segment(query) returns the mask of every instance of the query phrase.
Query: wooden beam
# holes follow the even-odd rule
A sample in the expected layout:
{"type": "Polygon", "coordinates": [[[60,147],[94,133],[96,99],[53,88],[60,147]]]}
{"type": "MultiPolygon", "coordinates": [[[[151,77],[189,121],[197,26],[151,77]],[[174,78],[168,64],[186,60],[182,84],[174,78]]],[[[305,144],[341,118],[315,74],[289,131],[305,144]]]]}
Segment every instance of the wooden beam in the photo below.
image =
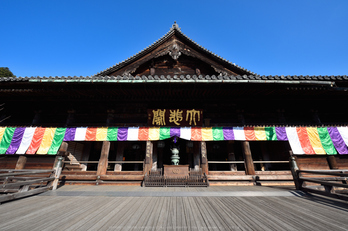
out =
{"type": "Polygon", "coordinates": [[[21,181],[13,183],[8,183],[1,186],[3,188],[9,188],[17,186],[30,185],[44,182],[49,181],[53,181],[54,179],[54,177],[45,177],[47,178],[42,178],[31,180],[21,181]]]}
{"type": "Polygon", "coordinates": [[[201,164],[202,172],[206,174],[207,175],[208,175],[208,171],[209,171],[208,167],[207,152],[206,142],[205,141],[201,141],[201,164]]]}
{"type": "Polygon", "coordinates": [[[223,176],[213,175],[209,175],[208,178],[208,180],[213,180],[230,181],[238,181],[247,180],[251,181],[253,180],[253,176],[249,175],[237,175],[223,176]]]}
{"type": "Polygon", "coordinates": [[[100,175],[100,180],[121,180],[126,181],[143,180],[144,178],[144,176],[142,175],[102,175],[101,177],[100,175]]]}
{"type": "Polygon", "coordinates": [[[247,175],[255,175],[255,171],[252,157],[251,152],[250,146],[248,141],[243,141],[242,144],[244,160],[246,161],[244,163],[245,167],[245,171],[247,175]]]}
{"type": "MultiPolygon", "coordinates": [[[[42,174],[45,173],[52,173],[52,170],[34,170],[24,169],[26,170],[12,172],[14,170],[11,170],[12,171],[8,173],[3,173],[0,174],[0,178],[4,177],[13,176],[26,175],[30,175],[42,173],[42,174]]],[[[9,170],[10,169],[0,169],[0,171],[6,171],[8,172],[9,170]]]]}
{"type": "Polygon", "coordinates": [[[0,198],[0,203],[11,200],[18,199],[20,198],[29,196],[41,193],[47,191],[52,187],[50,186],[45,186],[47,187],[42,187],[35,189],[33,189],[28,191],[15,193],[11,194],[1,195],[0,198]]]}
{"type": "Polygon", "coordinates": [[[15,167],[16,170],[23,169],[24,169],[27,159],[27,157],[25,156],[19,156],[18,160],[15,167]]]}
{"type": "Polygon", "coordinates": [[[98,176],[103,175],[105,175],[107,170],[108,164],[108,159],[110,147],[110,141],[103,141],[102,150],[101,149],[101,154],[98,165],[97,174],[98,176]]]}
{"type": "Polygon", "coordinates": [[[85,180],[83,181],[93,180],[93,181],[97,180],[97,176],[95,175],[80,175],[70,174],[72,175],[65,174],[61,174],[60,179],[61,180],[85,180]]]}

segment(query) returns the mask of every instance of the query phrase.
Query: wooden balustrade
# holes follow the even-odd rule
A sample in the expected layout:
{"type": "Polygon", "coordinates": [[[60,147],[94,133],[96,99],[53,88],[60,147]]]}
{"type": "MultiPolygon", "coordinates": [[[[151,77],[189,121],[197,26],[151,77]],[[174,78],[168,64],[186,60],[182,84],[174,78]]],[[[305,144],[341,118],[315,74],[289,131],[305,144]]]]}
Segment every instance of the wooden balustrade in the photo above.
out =
{"type": "Polygon", "coordinates": [[[296,161],[294,157],[290,157],[290,164],[291,170],[295,184],[297,189],[307,192],[318,194],[322,195],[336,198],[348,201],[348,169],[344,170],[300,170],[297,166],[296,161]]]}
{"type": "Polygon", "coordinates": [[[26,170],[4,169],[0,169],[0,183],[2,183],[0,187],[0,203],[3,202],[16,199],[33,195],[47,191],[54,188],[54,184],[51,184],[56,178],[55,170],[26,170]]]}

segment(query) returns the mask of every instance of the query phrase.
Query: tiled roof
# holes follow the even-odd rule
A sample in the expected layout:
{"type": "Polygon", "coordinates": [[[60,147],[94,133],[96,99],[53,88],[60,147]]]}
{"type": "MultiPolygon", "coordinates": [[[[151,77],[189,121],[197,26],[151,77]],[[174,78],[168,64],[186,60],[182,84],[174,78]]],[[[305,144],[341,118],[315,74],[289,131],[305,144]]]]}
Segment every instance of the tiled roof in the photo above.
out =
{"type": "Polygon", "coordinates": [[[147,76],[90,76],[84,77],[80,76],[54,77],[1,77],[0,82],[53,82],[57,83],[62,82],[109,82],[124,83],[128,82],[137,83],[149,83],[153,82],[164,83],[186,83],[192,82],[219,83],[229,83],[269,83],[298,84],[335,84],[333,83],[342,81],[344,82],[348,81],[348,76],[288,76],[264,76],[254,75],[232,76],[225,76],[219,75],[220,76],[211,75],[213,76],[205,75],[207,76],[198,75],[170,75],[166,76],[162,75],[160,76],[156,75],[152,76],[147,76]]]}
{"type": "Polygon", "coordinates": [[[192,40],[187,36],[181,32],[181,30],[176,22],[175,22],[171,28],[169,32],[149,46],[144,49],[136,54],[121,62],[116,64],[115,65],[96,74],[96,76],[104,76],[109,74],[127,65],[141,57],[146,54],[150,51],[153,50],[166,41],[166,39],[176,33],[181,36],[185,38],[188,41],[197,49],[201,51],[226,64],[246,73],[247,74],[256,75],[258,75],[254,73],[229,61],[221,57],[207,49],[201,46],[192,40]]]}

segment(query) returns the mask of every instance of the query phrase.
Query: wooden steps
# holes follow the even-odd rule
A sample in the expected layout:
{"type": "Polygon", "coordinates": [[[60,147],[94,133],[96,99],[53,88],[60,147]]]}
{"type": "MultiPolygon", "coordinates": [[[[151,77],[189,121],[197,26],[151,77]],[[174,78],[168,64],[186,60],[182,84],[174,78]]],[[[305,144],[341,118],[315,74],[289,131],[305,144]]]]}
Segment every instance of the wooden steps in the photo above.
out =
{"type": "Polygon", "coordinates": [[[209,185],[212,186],[253,186],[254,184],[253,182],[243,181],[209,181],[209,185]]]}
{"type": "MultiPolygon", "coordinates": [[[[293,179],[290,171],[256,171],[256,175],[247,175],[243,172],[222,171],[220,172],[215,171],[211,171],[207,177],[209,181],[210,186],[232,186],[239,185],[243,186],[250,185],[262,185],[266,186],[287,185],[293,185],[293,179]]],[[[79,185],[77,184],[86,185],[141,185],[141,180],[143,182],[144,176],[142,171],[125,172],[121,171],[121,172],[108,171],[106,175],[102,175],[98,177],[96,171],[64,171],[61,176],[61,181],[66,184],[79,185]]]]}
{"type": "Polygon", "coordinates": [[[267,186],[288,185],[294,185],[293,178],[290,171],[256,171],[254,175],[247,175],[243,172],[221,171],[222,172],[214,171],[210,171],[208,177],[209,182],[211,186],[220,186],[224,185],[228,186],[241,185],[260,185],[267,186]]]}
{"type": "Polygon", "coordinates": [[[141,186],[142,182],[143,181],[76,181],[70,180],[62,183],[62,185],[95,185],[108,186],[106,185],[115,186],[141,186]]]}

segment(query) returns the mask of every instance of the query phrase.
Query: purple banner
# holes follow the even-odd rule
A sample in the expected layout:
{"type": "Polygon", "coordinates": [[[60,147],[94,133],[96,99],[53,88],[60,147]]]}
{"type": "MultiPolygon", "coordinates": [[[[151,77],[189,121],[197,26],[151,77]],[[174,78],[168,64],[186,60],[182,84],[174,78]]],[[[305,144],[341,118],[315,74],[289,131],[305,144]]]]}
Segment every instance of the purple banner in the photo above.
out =
{"type": "Polygon", "coordinates": [[[234,135],[233,128],[231,127],[223,127],[223,130],[224,140],[235,140],[234,135]]]}
{"type": "Polygon", "coordinates": [[[127,139],[128,132],[128,128],[126,127],[119,127],[118,129],[117,140],[120,141],[126,141],[127,139]]]}
{"type": "Polygon", "coordinates": [[[170,129],[170,137],[174,137],[175,136],[180,137],[180,128],[172,127],[170,129]]]}
{"type": "Polygon", "coordinates": [[[14,154],[16,152],[20,145],[25,129],[24,127],[17,127],[15,130],[11,143],[9,147],[6,152],[6,154],[14,154]]]}
{"type": "Polygon", "coordinates": [[[285,127],[275,127],[277,138],[277,140],[282,141],[287,141],[288,139],[286,133],[285,127]]]}
{"type": "Polygon", "coordinates": [[[76,130],[76,128],[67,128],[65,134],[63,141],[74,141],[76,130]]]}
{"type": "Polygon", "coordinates": [[[335,147],[339,154],[348,154],[348,149],[337,128],[338,127],[327,127],[328,132],[335,147]]]}

